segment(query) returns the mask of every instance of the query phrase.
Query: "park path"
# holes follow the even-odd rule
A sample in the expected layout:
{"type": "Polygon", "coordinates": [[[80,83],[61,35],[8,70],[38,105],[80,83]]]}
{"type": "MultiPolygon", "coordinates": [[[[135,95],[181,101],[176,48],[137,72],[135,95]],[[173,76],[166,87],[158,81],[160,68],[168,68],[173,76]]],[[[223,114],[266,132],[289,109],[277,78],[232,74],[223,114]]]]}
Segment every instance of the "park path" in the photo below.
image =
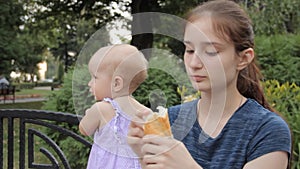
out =
{"type": "MultiPolygon", "coordinates": [[[[16,103],[22,103],[31,102],[42,101],[46,100],[46,98],[40,97],[16,97],[15,102],[16,103]]],[[[42,90],[51,90],[51,86],[47,86],[43,87],[36,87],[33,89],[42,90]]],[[[5,104],[12,103],[13,103],[13,100],[7,100],[6,99],[5,104]]],[[[3,100],[0,100],[0,104],[4,104],[3,100]]]]}

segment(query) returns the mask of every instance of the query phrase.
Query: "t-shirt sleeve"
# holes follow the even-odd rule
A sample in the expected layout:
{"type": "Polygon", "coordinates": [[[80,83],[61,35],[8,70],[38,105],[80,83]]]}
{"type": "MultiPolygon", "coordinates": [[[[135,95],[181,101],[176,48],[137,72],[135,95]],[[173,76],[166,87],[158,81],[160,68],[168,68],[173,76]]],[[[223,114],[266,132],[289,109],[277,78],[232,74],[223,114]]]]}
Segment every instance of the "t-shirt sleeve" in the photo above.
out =
{"type": "Polygon", "coordinates": [[[248,162],[253,160],[263,155],[273,152],[278,151],[282,151],[287,152],[289,157],[290,157],[291,149],[291,135],[290,130],[287,124],[280,116],[275,115],[269,118],[265,119],[264,119],[260,126],[258,127],[255,135],[250,142],[248,147],[247,154],[247,160],[248,162]]]}
{"type": "Polygon", "coordinates": [[[173,106],[168,108],[168,113],[170,124],[172,125],[176,119],[179,111],[180,111],[180,107],[178,106],[173,106]]]}

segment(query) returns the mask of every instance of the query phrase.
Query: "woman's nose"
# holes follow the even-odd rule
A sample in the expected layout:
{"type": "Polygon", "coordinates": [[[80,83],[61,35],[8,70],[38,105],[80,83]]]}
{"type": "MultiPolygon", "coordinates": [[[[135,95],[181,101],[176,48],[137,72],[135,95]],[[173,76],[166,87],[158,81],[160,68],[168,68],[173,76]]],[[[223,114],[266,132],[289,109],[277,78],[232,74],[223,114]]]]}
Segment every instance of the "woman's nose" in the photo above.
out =
{"type": "Polygon", "coordinates": [[[190,61],[190,66],[193,68],[202,68],[203,67],[203,63],[200,58],[200,55],[195,52],[192,57],[190,61]]]}

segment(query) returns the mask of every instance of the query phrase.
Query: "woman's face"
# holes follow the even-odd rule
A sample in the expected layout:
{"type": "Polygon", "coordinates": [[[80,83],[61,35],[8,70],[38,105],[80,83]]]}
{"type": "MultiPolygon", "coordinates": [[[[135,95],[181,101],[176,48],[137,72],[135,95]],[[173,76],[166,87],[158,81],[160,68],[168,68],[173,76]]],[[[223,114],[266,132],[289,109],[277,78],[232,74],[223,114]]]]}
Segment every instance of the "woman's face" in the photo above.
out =
{"type": "Polygon", "coordinates": [[[236,87],[236,82],[238,74],[237,66],[238,62],[238,57],[235,51],[233,43],[229,43],[223,39],[218,38],[216,34],[213,29],[212,24],[210,17],[203,17],[191,23],[188,23],[186,26],[184,38],[184,43],[186,47],[184,57],[184,61],[188,75],[193,86],[197,90],[205,92],[210,92],[212,88],[217,91],[222,91],[229,87],[236,87]]]}

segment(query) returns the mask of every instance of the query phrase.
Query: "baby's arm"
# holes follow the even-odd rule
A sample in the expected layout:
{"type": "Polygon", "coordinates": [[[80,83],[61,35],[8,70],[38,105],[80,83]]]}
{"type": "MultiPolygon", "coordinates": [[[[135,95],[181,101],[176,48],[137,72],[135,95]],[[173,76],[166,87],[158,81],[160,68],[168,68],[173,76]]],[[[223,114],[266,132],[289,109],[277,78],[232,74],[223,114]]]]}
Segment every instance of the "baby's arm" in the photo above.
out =
{"type": "Polygon", "coordinates": [[[98,105],[100,103],[95,103],[91,108],[87,109],[85,115],[80,122],[79,127],[79,131],[80,129],[81,134],[88,136],[90,136],[99,128],[101,120],[101,113],[99,112],[98,105]]]}

